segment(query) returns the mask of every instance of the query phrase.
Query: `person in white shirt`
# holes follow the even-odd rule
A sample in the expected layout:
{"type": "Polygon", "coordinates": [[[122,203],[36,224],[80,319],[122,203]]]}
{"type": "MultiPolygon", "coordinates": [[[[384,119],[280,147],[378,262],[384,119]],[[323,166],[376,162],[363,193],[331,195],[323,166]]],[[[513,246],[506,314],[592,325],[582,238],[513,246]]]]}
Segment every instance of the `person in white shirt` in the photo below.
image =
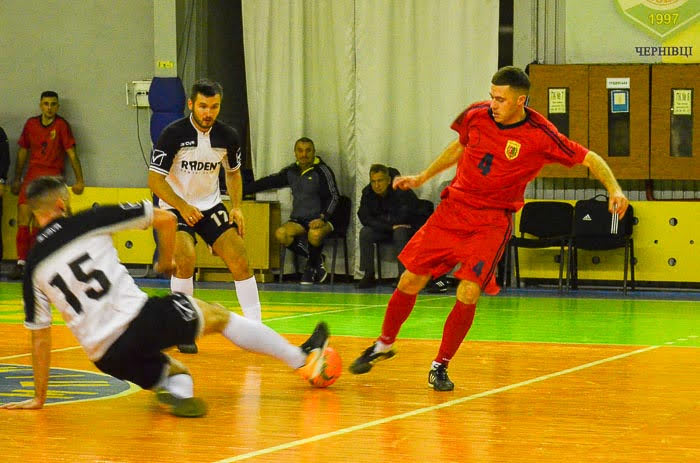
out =
{"type": "MultiPolygon", "coordinates": [[[[238,299],[245,316],[254,321],[261,321],[261,307],[256,281],[249,267],[243,240],[245,229],[244,218],[240,208],[242,199],[241,157],[243,152],[242,138],[234,128],[217,120],[224,91],[219,83],[203,79],[193,84],[188,104],[191,114],[170,124],[164,129],[152,151],[147,184],[159,201],[159,207],[174,212],[178,220],[175,255],[177,270],[171,278],[171,290],[193,296],[193,278],[196,260],[195,249],[195,233],[199,235],[224,262],[233,275],[238,299]],[[225,184],[232,206],[229,212],[221,200],[219,182],[219,172],[221,165],[225,170],[225,184]]],[[[197,353],[197,345],[180,345],[180,352],[197,353]]]]}
{"type": "Polygon", "coordinates": [[[26,327],[31,330],[35,391],[34,397],[25,401],[2,404],[0,408],[41,409],[46,401],[49,382],[52,316],[50,304],[54,305],[91,360],[103,372],[157,392],[160,401],[172,407],[171,412],[178,416],[201,416],[207,412],[203,399],[194,397],[192,376],[184,365],[161,351],[176,344],[193,343],[197,336],[218,332],[241,348],[275,357],[298,371],[307,380],[319,374],[328,337],[328,326],[321,321],[309,339],[300,346],[294,346],[266,325],[242,317],[217,304],[213,304],[179,293],[150,298],[139,288],[119,260],[112,239],[112,233],[125,229],[155,227],[160,245],[158,270],[169,274],[176,267],[173,255],[177,223],[175,215],[165,210],[154,208],[149,201],[91,208],[74,216],[70,214],[69,195],[66,185],[58,177],[39,177],[27,187],[28,202],[40,231],[27,259],[23,288],[26,327]]]}

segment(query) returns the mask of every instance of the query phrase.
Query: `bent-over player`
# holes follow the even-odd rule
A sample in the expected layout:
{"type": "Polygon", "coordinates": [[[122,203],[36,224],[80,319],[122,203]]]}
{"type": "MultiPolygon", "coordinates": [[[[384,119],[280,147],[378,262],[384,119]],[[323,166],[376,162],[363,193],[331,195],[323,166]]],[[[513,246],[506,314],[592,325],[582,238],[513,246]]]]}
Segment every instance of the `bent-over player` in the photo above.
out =
{"type": "Polygon", "coordinates": [[[318,374],[328,336],[326,323],[319,323],[310,338],[300,347],[294,346],[266,325],[246,319],[219,306],[178,293],[162,297],[148,297],[135,283],[124,266],[120,262],[112,241],[112,233],[125,229],[155,227],[160,245],[158,270],[170,273],[173,269],[173,253],[177,220],[173,213],[155,208],[147,201],[94,208],[71,217],[67,186],[57,177],[42,177],[33,181],[27,189],[27,198],[34,217],[41,230],[28,257],[23,288],[26,327],[31,330],[35,389],[35,397],[21,402],[2,404],[1,408],[42,409],[47,396],[50,365],[50,329],[52,321],[50,303],[54,304],[90,359],[100,370],[117,378],[130,381],[145,389],[157,390],[159,400],[171,406],[172,413],[178,416],[202,416],[206,411],[205,402],[193,396],[193,381],[187,367],[160,351],[178,344],[193,343],[197,336],[218,332],[241,348],[275,357],[298,371],[306,379],[318,374]]]}

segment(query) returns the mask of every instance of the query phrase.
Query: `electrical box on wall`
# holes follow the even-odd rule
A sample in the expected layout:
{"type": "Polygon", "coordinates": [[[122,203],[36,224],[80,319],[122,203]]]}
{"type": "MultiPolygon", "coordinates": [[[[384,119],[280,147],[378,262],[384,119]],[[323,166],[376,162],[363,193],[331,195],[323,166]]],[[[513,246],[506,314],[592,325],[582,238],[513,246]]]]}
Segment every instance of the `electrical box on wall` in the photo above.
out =
{"type": "Polygon", "coordinates": [[[149,107],[148,95],[151,83],[151,80],[141,80],[137,81],[127,82],[126,87],[126,101],[128,106],[137,107],[149,107]]]}

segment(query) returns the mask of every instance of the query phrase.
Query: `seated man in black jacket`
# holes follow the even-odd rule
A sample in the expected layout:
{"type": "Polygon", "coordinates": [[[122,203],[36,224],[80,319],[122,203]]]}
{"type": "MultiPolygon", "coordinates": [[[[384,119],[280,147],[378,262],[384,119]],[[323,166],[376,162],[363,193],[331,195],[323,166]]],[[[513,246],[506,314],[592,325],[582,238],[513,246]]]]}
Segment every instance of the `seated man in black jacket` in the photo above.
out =
{"type": "Polygon", "coordinates": [[[324,237],[333,230],[332,219],[340,197],[333,172],[315,153],[315,146],[311,139],[304,137],[295,142],[294,149],[296,161],[275,174],[264,177],[244,186],[244,195],[266,190],[287,187],[291,188],[293,200],[290,220],[275,231],[276,239],[295,253],[308,258],[306,267],[300,284],[322,283],[328,274],[323,265],[322,247],[324,237]],[[307,236],[308,248],[297,238],[303,235],[307,236]]]}
{"type": "MultiPolygon", "coordinates": [[[[360,232],[360,268],[365,274],[358,284],[358,288],[368,288],[376,286],[373,242],[392,242],[398,252],[403,248],[417,230],[425,221],[430,211],[421,211],[420,201],[412,190],[394,190],[391,184],[394,176],[399,175],[398,170],[381,164],[375,164],[370,167],[370,184],[363,188],[358,216],[363,226],[360,232]]],[[[399,260],[399,275],[404,271],[404,267],[399,260]]]]}

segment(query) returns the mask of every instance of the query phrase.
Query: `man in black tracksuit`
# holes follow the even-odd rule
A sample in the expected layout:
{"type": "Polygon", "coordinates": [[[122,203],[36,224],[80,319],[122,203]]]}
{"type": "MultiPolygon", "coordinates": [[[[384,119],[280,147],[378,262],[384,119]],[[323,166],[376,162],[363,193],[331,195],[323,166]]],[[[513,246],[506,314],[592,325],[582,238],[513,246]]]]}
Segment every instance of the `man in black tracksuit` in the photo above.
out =
{"type": "Polygon", "coordinates": [[[266,190],[287,187],[291,188],[293,203],[289,221],[283,224],[275,233],[277,240],[294,252],[308,258],[306,268],[302,277],[301,284],[321,283],[327,278],[327,272],[323,266],[322,249],[324,237],[333,230],[332,219],[339,201],[339,195],[333,171],[315,154],[315,146],[311,139],[304,137],[296,141],[294,147],[296,161],[275,174],[264,177],[244,186],[244,195],[266,190]],[[305,234],[309,244],[308,248],[297,238],[305,234]]]}

